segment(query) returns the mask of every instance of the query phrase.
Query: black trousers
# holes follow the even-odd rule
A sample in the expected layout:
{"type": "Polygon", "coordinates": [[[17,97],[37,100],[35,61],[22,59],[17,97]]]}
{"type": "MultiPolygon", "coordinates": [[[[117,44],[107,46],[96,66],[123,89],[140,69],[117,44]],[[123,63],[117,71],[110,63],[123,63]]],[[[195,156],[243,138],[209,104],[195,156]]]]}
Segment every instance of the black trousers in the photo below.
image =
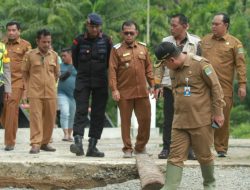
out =
{"type": "Polygon", "coordinates": [[[163,149],[168,149],[169,151],[171,140],[171,134],[172,126],[174,111],[174,105],[173,107],[174,100],[172,92],[173,91],[168,88],[164,87],[163,89],[164,105],[164,116],[163,133],[163,149]]]}
{"type": "Polygon", "coordinates": [[[3,110],[4,98],[4,86],[3,83],[0,87],[0,117],[1,115],[3,110]]]}
{"type": "Polygon", "coordinates": [[[97,88],[85,87],[80,90],[75,90],[74,92],[74,96],[76,103],[76,110],[73,128],[73,136],[80,135],[80,136],[84,136],[84,130],[87,125],[86,119],[88,115],[88,111],[90,99],[91,96],[91,102],[90,127],[88,136],[92,138],[100,139],[103,130],[105,117],[105,111],[107,103],[108,97],[108,87],[99,87],[97,88]]]}

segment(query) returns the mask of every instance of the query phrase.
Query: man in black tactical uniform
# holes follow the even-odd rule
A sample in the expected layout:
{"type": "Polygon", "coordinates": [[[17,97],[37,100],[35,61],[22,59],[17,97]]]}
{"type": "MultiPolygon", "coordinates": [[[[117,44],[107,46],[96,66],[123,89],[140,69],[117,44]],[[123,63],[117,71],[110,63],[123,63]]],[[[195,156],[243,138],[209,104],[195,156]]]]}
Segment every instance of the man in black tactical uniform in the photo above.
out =
{"type": "Polygon", "coordinates": [[[70,147],[70,151],[78,156],[84,155],[82,141],[84,134],[84,129],[86,124],[85,119],[88,114],[89,102],[91,96],[91,117],[89,133],[89,144],[86,156],[97,157],[104,157],[104,153],[99,151],[96,147],[97,142],[101,137],[104,124],[105,114],[105,110],[108,98],[108,84],[107,73],[110,50],[111,50],[112,44],[110,37],[102,33],[101,29],[102,21],[101,16],[95,13],[88,14],[86,25],[87,31],[74,39],[72,47],[72,52],[73,64],[77,71],[77,74],[74,95],[76,103],[76,111],[73,129],[74,143],[70,147]]]}

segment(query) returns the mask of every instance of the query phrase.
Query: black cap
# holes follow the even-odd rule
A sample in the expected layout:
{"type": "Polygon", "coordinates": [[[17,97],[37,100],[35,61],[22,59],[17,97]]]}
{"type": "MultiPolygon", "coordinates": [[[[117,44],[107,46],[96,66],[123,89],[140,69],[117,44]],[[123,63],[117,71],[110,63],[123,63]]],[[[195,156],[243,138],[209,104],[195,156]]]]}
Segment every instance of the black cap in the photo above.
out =
{"type": "Polygon", "coordinates": [[[154,67],[158,67],[162,64],[162,60],[172,56],[175,55],[181,54],[180,53],[180,51],[173,43],[169,42],[163,42],[155,48],[155,56],[157,57],[158,61],[154,66],[154,67]]]}
{"type": "Polygon", "coordinates": [[[101,16],[95,13],[91,13],[89,14],[88,15],[87,21],[89,24],[96,25],[102,25],[102,21],[101,16]]]}

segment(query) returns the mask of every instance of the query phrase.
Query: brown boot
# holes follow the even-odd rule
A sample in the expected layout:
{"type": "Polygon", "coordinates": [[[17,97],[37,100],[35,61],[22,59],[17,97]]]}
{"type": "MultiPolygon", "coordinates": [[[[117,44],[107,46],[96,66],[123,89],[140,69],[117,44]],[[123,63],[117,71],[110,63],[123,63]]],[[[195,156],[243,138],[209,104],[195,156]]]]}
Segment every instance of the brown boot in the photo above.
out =
{"type": "Polygon", "coordinates": [[[32,145],[32,147],[29,152],[31,154],[38,154],[40,152],[40,148],[37,146],[32,145]]]}
{"type": "Polygon", "coordinates": [[[43,144],[40,149],[45,151],[54,152],[57,150],[48,144],[43,144]]]}

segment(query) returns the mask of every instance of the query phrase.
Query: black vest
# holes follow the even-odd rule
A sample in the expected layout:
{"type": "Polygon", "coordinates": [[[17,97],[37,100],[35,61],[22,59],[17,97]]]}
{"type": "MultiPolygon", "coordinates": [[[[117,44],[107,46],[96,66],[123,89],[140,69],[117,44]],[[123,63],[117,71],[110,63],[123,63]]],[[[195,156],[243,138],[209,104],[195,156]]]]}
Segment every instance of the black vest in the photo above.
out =
{"type": "Polygon", "coordinates": [[[82,35],[78,36],[77,39],[78,43],[77,54],[77,72],[76,85],[76,89],[78,89],[84,86],[96,87],[100,87],[107,86],[108,84],[107,74],[109,54],[110,52],[111,46],[109,38],[104,34],[100,37],[98,37],[94,39],[87,38],[82,35]]]}

